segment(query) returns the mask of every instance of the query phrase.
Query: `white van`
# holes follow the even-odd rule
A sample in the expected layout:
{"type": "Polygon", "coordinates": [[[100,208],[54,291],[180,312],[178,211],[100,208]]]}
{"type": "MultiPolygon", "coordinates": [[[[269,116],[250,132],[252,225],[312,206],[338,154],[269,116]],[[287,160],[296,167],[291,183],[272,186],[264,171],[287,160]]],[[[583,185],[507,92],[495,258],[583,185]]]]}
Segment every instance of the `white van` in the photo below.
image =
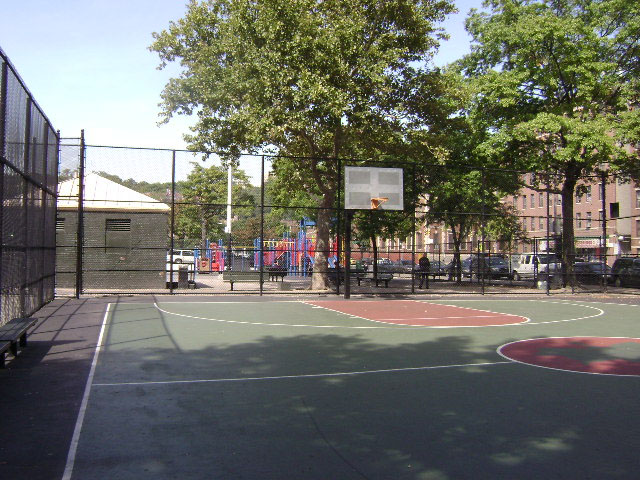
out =
{"type": "Polygon", "coordinates": [[[173,250],[173,256],[170,251],[167,254],[167,262],[170,262],[172,257],[175,264],[190,263],[195,263],[195,258],[193,250],[173,250]]]}
{"type": "Polygon", "coordinates": [[[514,280],[519,280],[525,278],[533,278],[537,275],[550,273],[552,275],[561,272],[561,261],[556,255],[543,252],[538,253],[526,252],[519,255],[512,267],[512,275],[514,280]]]}

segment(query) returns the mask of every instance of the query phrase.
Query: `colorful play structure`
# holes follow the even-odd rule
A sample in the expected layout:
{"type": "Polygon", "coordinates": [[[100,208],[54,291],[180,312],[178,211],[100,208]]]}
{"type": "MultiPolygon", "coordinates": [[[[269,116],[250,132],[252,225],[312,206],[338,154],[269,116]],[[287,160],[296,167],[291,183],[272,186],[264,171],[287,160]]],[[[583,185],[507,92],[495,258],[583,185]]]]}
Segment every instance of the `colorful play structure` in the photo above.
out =
{"type": "MultiPolygon", "coordinates": [[[[286,270],[288,275],[309,276],[313,265],[316,245],[315,230],[308,232],[308,227],[316,225],[307,219],[303,219],[300,223],[300,229],[294,237],[289,233],[285,233],[281,239],[266,239],[262,242],[263,250],[263,265],[265,269],[275,266],[286,270]]],[[[205,250],[201,252],[199,248],[194,251],[199,272],[223,272],[228,262],[229,250],[222,239],[217,242],[207,241],[205,250]]],[[[252,246],[237,246],[232,244],[233,268],[243,270],[251,270],[259,268],[260,262],[261,238],[255,238],[252,246]]],[[[329,257],[335,259],[337,242],[331,241],[329,257]]]]}

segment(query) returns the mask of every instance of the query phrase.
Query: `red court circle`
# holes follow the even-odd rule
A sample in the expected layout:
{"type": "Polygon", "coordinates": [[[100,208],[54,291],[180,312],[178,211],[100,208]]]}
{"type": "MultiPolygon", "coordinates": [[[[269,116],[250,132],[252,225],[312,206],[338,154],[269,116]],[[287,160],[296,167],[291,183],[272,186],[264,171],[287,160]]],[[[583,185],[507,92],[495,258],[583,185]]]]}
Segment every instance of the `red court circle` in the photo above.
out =
{"type": "Polygon", "coordinates": [[[559,338],[544,338],[523,340],[506,344],[498,348],[498,353],[507,359],[530,365],[559,370],[605,375],[640,376],[640,338],[614,337],[561,337],[559,338]]]}

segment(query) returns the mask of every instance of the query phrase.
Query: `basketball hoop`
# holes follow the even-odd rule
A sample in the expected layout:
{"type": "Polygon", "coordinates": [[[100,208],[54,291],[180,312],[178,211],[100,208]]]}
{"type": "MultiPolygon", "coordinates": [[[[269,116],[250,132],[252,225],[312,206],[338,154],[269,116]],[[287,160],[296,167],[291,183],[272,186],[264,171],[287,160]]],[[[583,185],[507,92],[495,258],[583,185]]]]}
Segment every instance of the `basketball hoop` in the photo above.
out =
{"type": "Polygon", "coordinates": [[[388,201],[388,197],[374,197],[376,198],[371,198],[371,209],[374,210],[378,210],[381,204],[388,201]]]}

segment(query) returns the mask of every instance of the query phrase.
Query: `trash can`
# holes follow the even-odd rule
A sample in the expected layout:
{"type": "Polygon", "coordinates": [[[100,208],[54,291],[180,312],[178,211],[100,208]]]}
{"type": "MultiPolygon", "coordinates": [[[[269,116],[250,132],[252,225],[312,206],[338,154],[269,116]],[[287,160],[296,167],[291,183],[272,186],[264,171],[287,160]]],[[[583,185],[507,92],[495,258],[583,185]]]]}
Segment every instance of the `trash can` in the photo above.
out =
{"type": "Polygon", "coordinates": [[[186,266],[180,266],[178,272],[178,288],[188,288],[189,284],[188,279],[188,267],[186,266]]]}

